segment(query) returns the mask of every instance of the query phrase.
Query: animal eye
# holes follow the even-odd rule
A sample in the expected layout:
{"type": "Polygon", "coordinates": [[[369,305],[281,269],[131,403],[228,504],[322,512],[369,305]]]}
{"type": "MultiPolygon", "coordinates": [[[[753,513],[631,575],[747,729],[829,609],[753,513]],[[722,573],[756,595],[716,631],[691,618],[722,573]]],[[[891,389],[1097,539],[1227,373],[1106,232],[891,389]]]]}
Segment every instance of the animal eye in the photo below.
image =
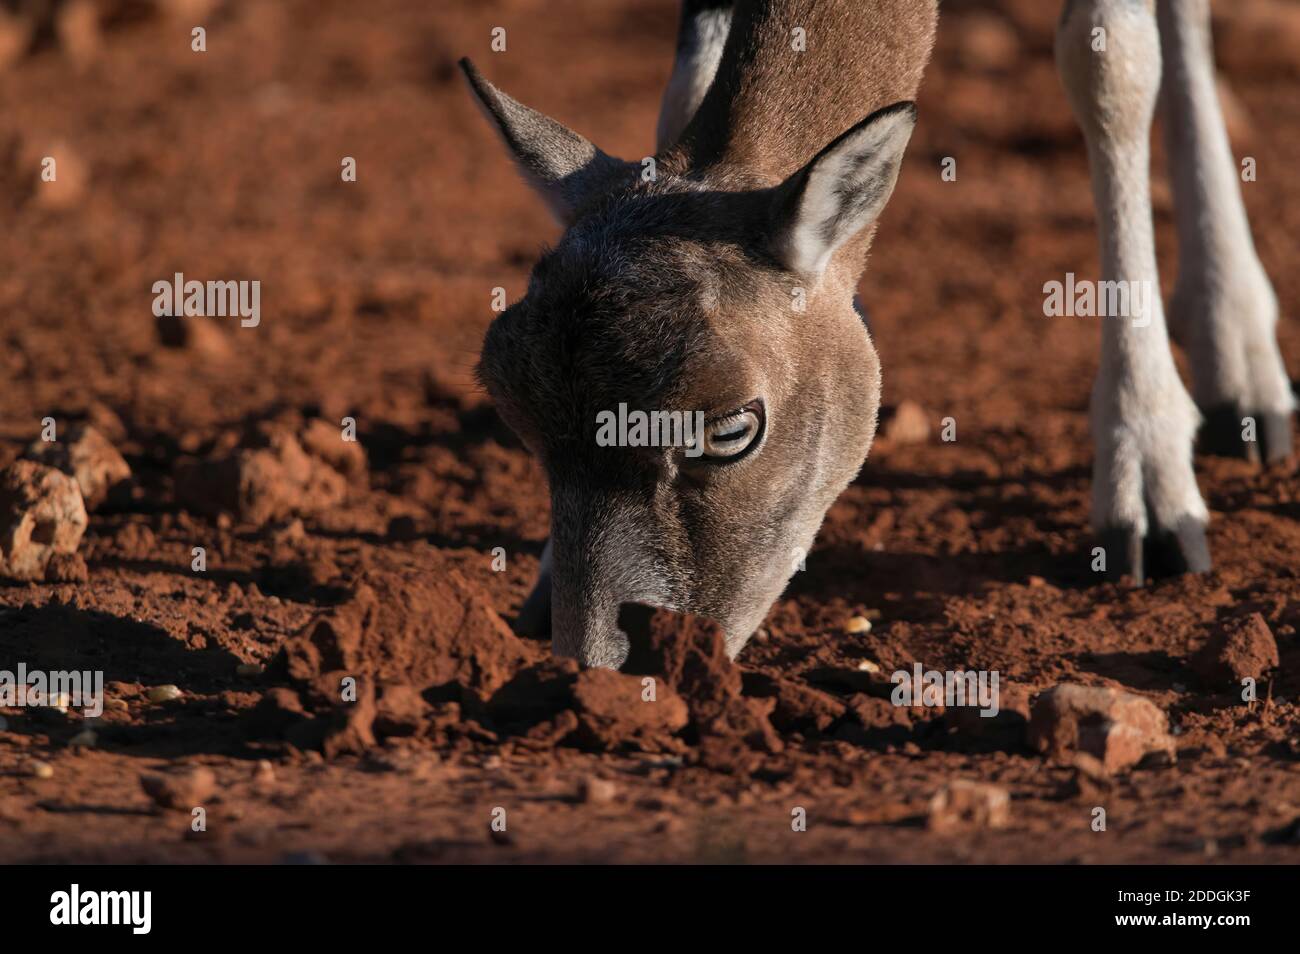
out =
{"type": "Polygon", "coordinates": [[[764,410],[761,401],[755,401],[740,410],[706,424],[703,443],[705,457],[723,461],[736,459],[756,444],[764,429],[764,410]]]}

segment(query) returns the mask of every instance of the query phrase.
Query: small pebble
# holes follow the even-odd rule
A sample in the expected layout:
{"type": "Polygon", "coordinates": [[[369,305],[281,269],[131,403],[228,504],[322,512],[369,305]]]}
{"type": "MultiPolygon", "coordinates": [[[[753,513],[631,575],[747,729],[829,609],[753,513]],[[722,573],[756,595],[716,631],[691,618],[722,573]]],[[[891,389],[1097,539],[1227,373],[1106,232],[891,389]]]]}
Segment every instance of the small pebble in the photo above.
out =
{"type": "Polygon", "coordinates": [[[881,672],[881,667],[876,663],[870,660],[864,659],[858,663],[858,670],[874,674],[881,672]]]}
{"type": "Polygon", "coordinates": [[[30,773],[35,777],[41,779],[48,779],[52,777],[54,773],[53,766],[46,762],[37,760],[30,763],[30,773]]]}
{"type": "Polygon", "coordinates": [[[864,616],[854,616],[848,620],[845,627],[845,631],[850,634],[857,634],[870,632],[872,628],[871,621],[864,616]]]}
{"type": "Polygon", "coordinates": [[[606,804],[612,802],[618,794],[618,788],[614,782],[596,777],[588,777],[582,780],[580,788],[580,794],[583,801],[589,804],[606,804]]]}
{"type": "Polygon", "coordinates": [[[93,747],[97,741],[97,735],[92,729],[85,729],[76,734],[70,739],[68,744],[73,747],[93,747]]]}
{"type": "Polygon", "coordinates": [[[149,688],[147,695],[149,702],[160,703],[177,699],[182,696],[182,692],[175,684],[165,684],[149,688]]]}

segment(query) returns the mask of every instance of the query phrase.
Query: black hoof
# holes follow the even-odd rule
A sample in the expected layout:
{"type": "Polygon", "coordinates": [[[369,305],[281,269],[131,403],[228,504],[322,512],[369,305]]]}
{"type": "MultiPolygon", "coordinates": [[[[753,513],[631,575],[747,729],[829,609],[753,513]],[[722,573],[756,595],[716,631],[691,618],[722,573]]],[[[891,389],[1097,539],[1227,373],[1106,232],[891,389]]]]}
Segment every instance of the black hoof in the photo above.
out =
{"type": "Polygon", "coordinates": [[[1290,457],[1294,448],[1291,414],[1270,412],[1262,414],[1257,417],[1261,458],[1268,464],[1279,462],[1290,457]]]}
{"type": "Polygon", "coordinates": [[[1127,576],[1140,586],[1145,583],[1145,568],[1143,539],[1136,529],[1123,527],[1112,527],[1102,530],[1097,536],[1096,545],[1102,550],[1101,557],[1104,563],[1098,566],[1094,549],[1093,564],[1094,572],[1100,572],[1107,581],[1120,581],[1127,576]]]}
{"type": "Polygon", "coordinates": [[[1115,581],[1128,577],[1138,586],[1144,585],[1148,576],[1156,578],[1211,571],[1212,565],[1205,525],[1191,518],[1185,518],[1171,529],[1153,525],[1144,538],[1136,529],[1123,527],[1108,528],[1098,535],[1097,545],[1104,550],[1104,579],[1115,581]]]}
{"type": "Polygon", "coordinates": [[[1246,419],[1250,416],[1234,405],[1221,405],[1213,408],[1201,409],[1203,418],[1198,441],[1200,451],[1208,455],[1248,460],[1259,462],[1259,442],[1246,439],[1246,419]]]}
{"type": "Polygon", "coordinates": [[[1199,437],[1199,448],[1202,453],[1257,462],[1274,463],[1288,458],[1293,450],[1291,413],[1261,412],[1246,412],[1234,406],[1222,405],[1202,411],[1203,421],[1199,437]]]}

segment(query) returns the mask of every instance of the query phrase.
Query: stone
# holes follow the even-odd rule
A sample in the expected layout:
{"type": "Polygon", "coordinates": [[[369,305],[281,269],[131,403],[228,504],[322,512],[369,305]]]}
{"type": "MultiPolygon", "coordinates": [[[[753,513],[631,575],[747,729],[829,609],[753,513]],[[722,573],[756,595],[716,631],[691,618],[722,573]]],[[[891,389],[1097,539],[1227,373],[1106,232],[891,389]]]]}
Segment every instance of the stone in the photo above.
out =
{"type": "Polygon", "coordinates": [[[1039,695],[1032,703],[1028,736],[1031,747],[1052,758],[1068,761],[1079,751],[1096,758],[1107,773],[1113,774],[1134,765],[1151,752],[1174,753],[1174,742],[1168,731],[1168,722],[1165,713],[1148,700],[1134,694],[1111,688],[1061,684],[1039,695]]]}
{"type": "Polygon", "coordinates": [[[38,581],[44,578],[47,565],[53,555],[75,553],[87,526],[88,518],[80,489],[73,478],[53,468],[33,461],[17,460],[0,472],[0,576],[27,581],[38,581]]]}
{"type": "Polygon", "coordinates": [[[80,489],[86,509],[93,512],[109,501],[118,504],[129,502],[131,474],[129,465],[113,445],[95,427],[82,423],[73,423],[56,441],[37,440],[28,447],[25,457],[59,470],[74,477],[80,489]]]}

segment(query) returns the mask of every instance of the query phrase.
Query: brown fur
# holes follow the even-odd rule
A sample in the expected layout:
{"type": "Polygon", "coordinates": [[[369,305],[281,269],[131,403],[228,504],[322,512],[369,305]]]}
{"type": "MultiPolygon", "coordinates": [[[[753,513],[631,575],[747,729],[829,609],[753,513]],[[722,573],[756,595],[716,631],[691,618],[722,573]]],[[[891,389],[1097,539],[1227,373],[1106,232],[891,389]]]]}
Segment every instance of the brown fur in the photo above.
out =
{"type": "MultiPolygon", "coordinates": [[[[935,5],[924,0],[780,0],[740,5],[716,82],[677,146],[660,155],[657,181],[642,182],[637,164],[621,166],[560,126],[505,97],[467,68],[475,88],[527,176],[546,194],[570,228],[534,270],[527,295],[493,322],[485,341],[479,374],[506,420],[545,464],[551,488],[553,561],[551,630],[555,650],[593,665],[619,666],[629,648],[615,621],[620,603],[643,602],[712,617],[723,624],[733,656],[743,646],[806,552],[829,506],[861,467],[874,435],[880,388],[879,362],[851,301],[874,223],[858,225],[822,274],[794,275],[774,238],[790,220],[815,204],[811,159],[870,113],[915,93],[934,38],[935,5]],[[594,440],[596,413],[619,405],[725,414],[757,398],[766,406],[766,432],[756,449],[738,461],[719,464],[685,458],[678,449],[597,447],[594,440]],[[789,28],[806,26],[809,53],[791,50],[789,28]],[[805,311],[791,307],[799,292],[807,298],[805,311]],[[584,180],[601,182],[600,188],[576,189],[584,180]]],[[[845,136],[843,155],[818,167],[843,172],[849,202],[832,223],[864,207],[878,212],[892,187],[897,164],[876,170],[856,131],[845,136]]],[[[822,185],[821,198],[842,198],[822,185]]]]}

